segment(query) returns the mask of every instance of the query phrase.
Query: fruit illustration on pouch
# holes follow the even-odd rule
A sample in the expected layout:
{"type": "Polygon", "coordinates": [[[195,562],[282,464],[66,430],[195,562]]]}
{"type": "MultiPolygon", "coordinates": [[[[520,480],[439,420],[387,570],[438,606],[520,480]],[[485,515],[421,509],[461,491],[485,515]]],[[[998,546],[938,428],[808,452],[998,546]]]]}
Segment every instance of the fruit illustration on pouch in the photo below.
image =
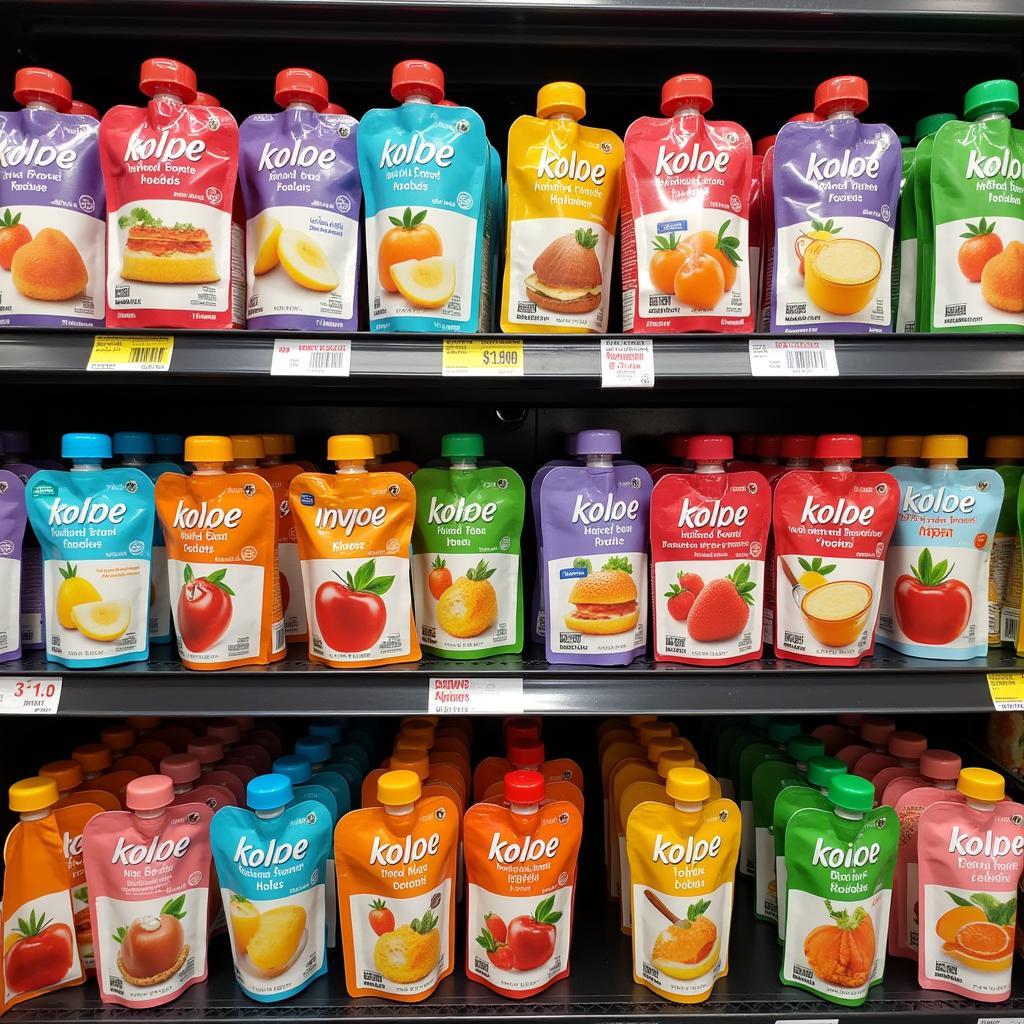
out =
{"type": "Polygon", "coordinates": [[[431,567],[428,577],[428,588],[435,599],[440,599],[444,592],[453,585],[453,580],[450,569],[447,568],[445,559],[437,554],[431,563],[431,567]]]}
{"type": "Polygon", "coordinates": [[[246,954],[249,963],[266,977],[276,977],[292,966],[306,944],[306,909],[297,905],[287,905],[266,910],[260,914],[258,927],[248,943],[246,954]]]}
{"type": "Polygon", "coordinates": [[[989,304],[1000,310],[1016,313],[1024,312],[1024,244],[1017,241],[1010,241],[1002,252],[994,256],[986,262],[981,274],[981,287],[982,295],[989,304]]]}
{"type": "Polygon", "coordinates": [[[592,311],[601,305],[602,269],[595,250],[600,238],[591,228],[582,228],[554,239],[534,261],[531,274],[524,280],[528,298],[541,308],[566,314],[580,314],[592,311]]]}
{"type": "Polygon", "coordinates": [[[460,638],[476,637],[489,629],[496,619],[498,613],[497,596],[490,579],[496,571],[484,560],[480,560],[476,566],[468,570],[465,576],[460,577],[446,589],[439,600],[437,611],[438,622],[450,635],[460,638]]]}
{"type": "Polygon", "coordinates": [[[948,644],[960,637],[970,620],[973,602],[970,588],[962,581],[949,578],[955,566],[944,560],[934,565],[930,549],[924,548],[921,553],[916,566],[910,566],[912,575],[902,574],[896,582],[894,593],[895,612],[899,628],[914,643],[936,645],[948,644]]]}
{"type": "Polygon", "coordinates": [[[696,309],[713,309],[725,294],[725,276],[720,264],[715,257],[689,249],[690,254],[677,270],[674,282],[674,292],[677,299],[683,304],[696,309]]]}
{"type": "Polygon", "coordinates": [[[56,608],[59,624],[66,629],[74,629],[78,628],[73,616],[73,610],[77,605],[102,601],[101,595],[91,582],[78,575],[78,564],[74,565],[68,561],[65,568],[58,568],[62,579],[57,593],[56,608]]]}
{"type": "Polygon", "coordinates": [[[376,969],[386,978],[400,984],[409,984],[420,980],[436,968],[440,958],[440,938],[437,928],[438,918],[429,908],[421,917],[379,936],[375,945],[373,957],[376,969]]]}
{"type": "Polygon", "coordinates": [[[794,242],[794,249],[798,266],[798,270],[801,276],[805,275],[804,255],[809,245],[814,241],[827,241],[844,229],[835,226],[832,218],[822,222],[812,217],[811,224],[811,230],[798,235],[794,242]]]}
{"type": "Polygon", "coordinates": [[[497,940],[487,926],[481,928],[481,933],[475,940],[485,951],[488,959],[493,966],[501,970],[511,971],[515,969],[514,955],[511,947],[507,942],[497,940]]]}
{"type": "Polygon", "coordinates": [[[504,938],[497,938],[487,919],[494,915],[485,916],[485,925],[476,941],[488,951],[488,956],[496,966],[521,971],[533,970],[547,963],[555,951],[557,934],[556,923],[562,919],[562,912],[553,909],[555,897],[553,894],[540,901],[531,915],[520,915],[509,920],[504,938]],[[510,966],[505,966],[508,960],[512,960],[510,966]]]}
{"type": "Polygon", "coordinates": [[[392,911],[386,906],[386,902],[382,899],[374,899],[371,904],[371,908],[368,918],[371,929],[379,936],[394,930],[395,926],[395,919],[392,911]]]}
{"type": "Polygon", "coordinates": [[[803,945],[804,955],[815,975],[824,981],[841,987],[858,988],[866,983],[874,964],[876,939],[871,917],[863,907],[858,907],[852,913],[846,909],[836,911],[829,900],[824,900],[825,908],[834,923],[818,926],[807,935],[803,945]]]}
{"type": "Polygon", "coordinates": [[[354,653],[366,650],[373,646],[381,636],[387,623],[387,609],[381,595],[386,594],[394,582],[395,576],[376,576],[376,559],[370,559],[359,567],[354,575],[347,571],[344,579],[336,573],[338,581],[326,581],[318,587],[315,598],[315,615],[322,637],[329,647],[339,652],[354,653]]]}
{"type": "Polygon", "coordinates": [[[686,621],[689,613],[697,597],[704,585],[702,578],[694,573],[678,573],[678,583],[670,584],[669,589],[664,596],[668,599],[667,608],[670,615],[675,621],[686,621]]]}
{"type": "Polygon", "coordinates": [[[413,305],[422,308],[439,308],[445,305],[454,293],[456,285],[456,270],[454,262],[450,259],[438,256],[420,260],[410,260],[390,265],[390,272],[399,293],[413,305]]]}
{"type": "Polygon", "coordinates": [[[218,569],[203,577],[196,577],[190,565],[186,565],[183,576],[184,582],[179,595],[177,606],[177,624],[182,642],[187,649],[197,653],[209,650],[221,640],[229,628],[232,616],[232,599],[236,594],[225,581],[226,569],[218,569]]]}
{"type": "Polygon", "coordinates": [[[3,217],[0,221],[0,268],[9,271],[15,254],[19,248],[32,240],[32,235],[28,228],[21,222],[21,212],[12,216],[10,209],[6,209],[3,217]]]}
{"type": "Polygon", "coordinates": [[[19,917],[13,930],[4,936],[4,973],[7,989],[12,992],[24,992],[41,990],[58,984],[72,967],[74,936],[68,924],[50,922],[44,913],[37,915],[33,908],[27,917],[19,917]]]}
{"type": "Polygon", "coordinates": [[[400,290],[392,276],[391,268],[394,264],[422,261],[443,255],[443,247],[440,235],[432,225],[425,223],[428,212],[425,208],[414,214],[411,208],[406,208],[401,218],[389,216],[392,227],[383,236],[378,247],[378,274],[381,286],[386,291],[394,293],[400,290]]]}
{"type": "Polygon", "coordinates": [[[251,901],[237,894],[232,894],[230,899],[229,914],[233,937],[237,951],[241,954],[245,954],[252,939],[258,929],[261,917],[260,912],[251,901]]]}
{"type": "Polygon", "coordinates": [[[797,560],[803,572],[797,579],[798,584],[809,591],[823,585],[829,581],[825,578],[836,569],[836,564],[825,564],[821,557],[816,556],[810,560],[800,557],[797,560]]]}
{"type": "Polygon", "coordinates": [[[324,292],[332,292],[338,287],[340,280],[337,271],[330,263],[324,250],[306,233],[295,229],[288,229],[280,232],[277,249],[281,265],[288,275],[300,286],[313,291],[324,292]]]}
{"type": "Polygon", "coordinates": [[[507,926],[503,919],[494,912],[489,912],[484,915],[484,925],[497,942],[505,942],[507,938],[507,926]]]}
{"type": "Polygon", "coordinates": [[[700,589],[690,609],[687,621],[688,632],[694,640],[705,642],[717,642],[731,639],[739,635],[746,628],[754,601],[753,594],[757,584],[750,580],[750,567],[748,563],[742,563],[729,575],[724,578],[710,581],[700,589]]]}
{"type": "Polygon", "coordinates": [[[983,216],[978,223],[973,224],[968,222],[966,231],[959,236],[966,240],[961,244],[957,254],[957,261],[960,270],[969,281],[980,282],[985,265],[994,257],[1003,251],[1003,243],[1000,237],[995,233],[996,221],[989,222],[983,216]]]}
{"type": "Polygon", "coordinates": [[[658,235],[653,239],[654,253],[649,264],[649,273],[653,287],[658,291],[665,294],[673,294],[675,289],[675,277],[685,260],[693,253],[689,246],[685,246],[675,233],[671,232],[666,236],[658,235]]]}
{"type": "Polygon", "coordinates": [[[702,899],[688,905],[685,918],[676,917],[666,913],[665,905],[649,890],[645,890],[646,897],[665,914],[670,917],[671,923],[656,936],[651,955],[651,963],[661,971],[671,977],[684,980],[700,977],[713,968],[719,957],[721,942],[717,926],[706,914],[711,905],[710,900],[702,899]]]}
{"type": "Polygon", "coordinates": [[[12,281],[20,293],[26,297],[42,301],[65,301],[81,294],[88,284],[88,273],[84,260],[74,244],[63,231],[53,228],[42,228],[34,238],[19,247],[13,256],[11,264],[12,281]]]}
{"type": "Polygon", "coordinates": [[[282,231],[282,225],[278,219],[265,213],[260,219],[256,229],[256,249],[257,253],[253,268],[254,275],[259,276],[267,273],[276,267],[279,263],[278,244],[282,231]]]}
{"type": "Polygon", "coordinates": [[[187,958],[189,951],[181,921],[185,916],[185,894],[183,893],[166,901],[158,915],[147,914],[134,919],[127,928],[121,925],[112,936],[120,946],[118,967],[123,977],[132,984],[141,987],[148,987],[164,981],[178,971],[187,958]]]}
{"type": "Polygon", "coordinates": [[[118,639],[126,633],[131,623],[131,604],[126,600],[108,600],[76,604],[71,611],[71,616],[77,629],[85,636],[93,640],[103,642],[111,642],[118,639]]]}
{"type": "Polygon", "coordinates": [[[727,220],[722,223],[717,233],[707,230],[699,231],[685,238],[683,244],[690,247],[693,251],[713,257],[718,263],[723,273],[725,291],[730,291],[735,283],[738,264],[742,261],[739,253],[740,241],[738,237],[725,234],[732,220],[727,220]]]}
{"type": "Polygon", "coordinates": [[[943,952],[978,970],[995,971],[1005,969],[1013,959],[1016,910],[1016,896],[1001,902],[989,893],[975,893],[968,899],[947,890],[947,894],[956,906],[941,915],[936,923],[935,932],[943,942],[943,952]]]}

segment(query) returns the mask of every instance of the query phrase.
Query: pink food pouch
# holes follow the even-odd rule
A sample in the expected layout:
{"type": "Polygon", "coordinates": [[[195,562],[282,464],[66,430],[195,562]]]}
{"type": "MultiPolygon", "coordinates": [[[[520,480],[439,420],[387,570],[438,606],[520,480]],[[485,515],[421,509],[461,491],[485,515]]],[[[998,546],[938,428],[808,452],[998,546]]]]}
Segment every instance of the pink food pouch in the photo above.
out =
{"type": "Polygon", "coordinates": [[[886,752],[872,751],[860,757],[854,766],[852,773],[871,781],[883,770],[891,768],[902,767],[916,768],[921,756],[927,748],[927,739],[920,733],[899,729],[891,734],[886,752]]]}

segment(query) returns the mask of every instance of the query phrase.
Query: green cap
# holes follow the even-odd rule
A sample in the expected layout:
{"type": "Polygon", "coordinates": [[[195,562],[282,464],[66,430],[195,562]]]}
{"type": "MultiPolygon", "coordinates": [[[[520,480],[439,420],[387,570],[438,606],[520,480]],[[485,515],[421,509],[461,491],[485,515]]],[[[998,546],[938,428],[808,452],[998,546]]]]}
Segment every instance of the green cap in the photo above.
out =
{"type": "Polygon", "coordinates": [[[912,140],[910,135],[901,134],[896,137],[902,146],[907,146],[911,144],[912,140]]]}
{"type": "Polygon", "coordinates": [[[789,738],[785,752],[796,762],[807,763],[811,758],[824,755],[824,742],[816,737],[804,734],[799,734],[789,738]]]}
{"type": "Polygon", "coordinates": [[[1017,111],[1019,106],[1019,92],[1015,81],[1001,79],[983,82],[973,87],[966,93],[964,101],[964,117],[971,122],[988,113],[999,112],[1009,115],[1017,111]]]}
{"type": "Polygon", "coordinates": [[[452,433],[441,436],[441,453],[443,457],[454,458],[481,458],[484,453],[483,436],[478,433],[452,433]]]}
{"type": "Polygon", "coordinates": [[[807,781],[812,785],[819,788],[828,788],[831,778],[848,773],[848,766],[838,758],[830,756],[815,756],[808,761],[807,781]]]}
{"type": "Polygon", "coordinates": [[[828,799],[834,805],[849,811],[865,813],[871,810],[874,805],[875,793],[873,784],[867,780],[855,775],[844,774],[831,777],[828,786],[828,799]]]}
{"type": "Polygon", "coordinates": [[[801,732],[799,723],[787,720],[775,719],[768,724],[766,731],[766,736],[771,742],[778,743],[784,743],[801,732]]]}
{"type": "Polygon", "coordinates": [[[927,137],[935,134],[942,125],[951,121],[957,120],[956,115],[949,113],[937,113],[920,118],[915,124],[914,133],[914,140],[918,142],[927,137]]]}

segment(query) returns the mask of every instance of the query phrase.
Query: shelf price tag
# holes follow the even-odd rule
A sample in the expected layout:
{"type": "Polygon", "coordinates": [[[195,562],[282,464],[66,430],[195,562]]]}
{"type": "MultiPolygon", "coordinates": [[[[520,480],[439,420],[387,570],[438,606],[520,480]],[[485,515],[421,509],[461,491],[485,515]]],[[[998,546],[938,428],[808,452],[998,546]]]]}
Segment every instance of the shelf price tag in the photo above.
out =
{"type": "Polygon", "coordinates": [[[522,677],[467,677],[447,676],[429,678],[428,705],[427,714],[438,714],[520,715],[524,712],[523,681],[522,677]]]}
{"type": "Polygon", "coordinates": [[[12,677],[0,678],[0,715],[53,715],[58,712],[62,688],[62,676],[43,676],[41,677],[12,677]]]}
{"type": "Polygon", "coordinates": [[[779,377],[827,376],[840,376],[833,339],[749,339],[749,357],[752,376],[779,377]]]}
{"type": "Polygon", "coordinates": [[[166,371],[170,368],[174,345],[174,336],[146,336],[96,335],[87,366],[87,371],[130,371],[143,372],[166,371]]]}
{"type": "Polygon", "coordinates": [[[601,360],[602,388],[653,387],[655,383],[653,340],[648,338],[601,338],[601,360]]]}
{"type": "Polygon", "coordinates": [[[290,339],[275,339],[270,372],[272,376],[348,377],[350,373],[351,353],[351,343],[348,339],[324,342],[290,339]]]}
{"type": "Polygon", "coordinates": [[[442,376],[524,376],[524,354],[522,339],[505,339],[489,340],[444,338],[442,353],[442,376]]]}
{"type": "Polygon", "coordinates": [[[1024,711],[1024,673],[1005,672],[1007,673],[987,673],[986,679],[994,708],[998,711],[1024,711]]]}

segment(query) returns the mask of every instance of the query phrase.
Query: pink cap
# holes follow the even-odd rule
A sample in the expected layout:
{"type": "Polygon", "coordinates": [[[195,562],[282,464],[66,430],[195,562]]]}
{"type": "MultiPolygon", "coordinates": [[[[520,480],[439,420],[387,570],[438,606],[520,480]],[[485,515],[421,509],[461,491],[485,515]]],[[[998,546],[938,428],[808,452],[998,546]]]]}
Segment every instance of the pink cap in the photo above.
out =
{"type": "Polygon", "coordinates": [[[197,91],[193,102],[198,105],[203,106],[221,106],[219,99],[215,96],[207,92],[197,91]]]}
{"type": "Polygon", "coordinates": [[[682,460],[688,458],[688,448],[690,439],[690,435],[682,434],[673,434],[669,440],[668,449],[670,456],[682,460]]]}
{"type": "Polygon", "coordinates": [[[785,459],[811,459],[814,455],[816,440],[814,435],[784,435],[781,440],[780,451],[781,457],[785,459]]]}
{"type": "Polygon", "coordinates": [[[187,748],[188,754],[195,756],[201,764],[211,764],[220,761],[224,756],[223,744],[220,740],[212,736],[201,736],[190,741],[187,748]]]}
{"type": "Polygon", "coordinates": [[[181,784],[193,781],[201,776],[200,759],[194,754],[183,753],[181,754],[173,754],[162,759],[160,763],[160,774],[169,777],[175,784],[181,784]]]}
{"type": "Polygon", "coordinates": [[[174,792],[172,780],[164,775],[149,775],[136,778],[128,782],[125,795],[125,802],[128,809],[136,811],[157,810],[170,805],[174,798],[174,792]]]}
{"type": "Polygon", "coordinates": [[[292,103],[307,103],[317,111],[323,111],[328,102],[328,83],[324,76],[309,68],[285,68],[277,74],[275,81],[275,102],[282,107],[286,107],[292,103]]]}
{"type": "Polygon", "coordinates": [[[755,453],[758,457],[777,458],[780,453],[781,443],[782,439],[780,435],[763,434],[758,436],[755,445],[755,453]]]}
{"type": "Polygon", "coordinates": [[[72,99],[68,113],[74,114],[90,116],[99,121],[100,116],[98,109],[86,102],[72,99]]]}
{"type": "Polygon", "coordinates": [[[754,154],[760,156],[764,156],[771,147],[775,144],[777,136],[773,134],[757,139],[754,145],[754,154]]]}
{"type": "Polygon", "coordinates": [[[161,93],[169,93],[178,97],[185,103],[191,103],[195,100],[197,91],[195,71],[181,62],[167,58],[150,58],[142,63],[139,86],[144,95],[151,97],[161,93]]]}
{"type": "Polygon", "coordinates": [[[428,61],[416,59],[399,62],[393,69],[391,92],[392,97],[402,103],[409,97],[415,95],[423,95],[433,103],[438,103],[444,98],[445,84],[443,71],[436,65],[428,61]]]}
{"type": "Polygon", "coordinates": [[[825,119],[822,116],[814,112],[803,112],[794,115],[788,118],[786,123],[819,123],[825,119]]]}
{"type": "Polygon", "coordinates": [[[925,736],[917,732],[904,730],[897,730],[891,734],[889,741],[888,752],[893,756],[898,758],[915,760],[920,758],[927,748],[927,740],[925,736]]]}
{"type": "Polygon", "coordinates": [[[939,781],[952,781],[957,779],[961,768],[961,758],[951,751],[939,749],[928,749],[921,756],[919,770],[922,776],[939,781]]]}
{"type": "Polygon", "coordinates": [[[832,462],[837,461],[850,461],[861,458],[861,439],[859,435],[841,434],[828,434],[817,436],[814,452],[814,458],[832,462]]]}
{"type": "Polygon", "coordinates": [[[865,718],[861,724],[860,731],[861,739],[870,744],[880,745],[887,745],[895,730],[895,723],[890,719],[874,716],[870,716],[865,718]]]}
{"type": "Polygon", "coordinates": [[[42,102],[53,106],[62,114],[70,111],[72,100],[72,91],[70,83],[64,76],[45,68],[37,67],[27,67],[17,70],[15,76],[14,97],[17,102],[25,106],[32,102],[42,102]]]}
{"type": "Polygon", "coordinates": [[[321,112],[323,113],[335,115],[345,115],[348,113],[346,109],[339,104],[329,101],[321,112]]]}
{"type": "Polygon", "coordinates": [[[814,103],[814,113],[823,118],[827,117],[836,110],[848,110],[855,114],[862,112],[868,105],[868,84],[864,79],[857,76],[837,76],[821,83],[815,90],[814,103]]]}
{"type": "Polygon", "coordinates": [[[240,737],[240,730],[236,722],[224,719],[208,723],[207,728],[207,736],[215,738],[219,740],[224,744],[234,744],[238,742],[240,737]]]}
{"type": "Polygon", "coordinates": [[[670,116],[681,107],[694,107],[702,114],[707,112],[713,105],[712,83],[705,75],[690,73],[673,77],[663,84],[661,94],[661,111],[664,116],[670,116]]]}
{"type": "Polygon", "coordinates": [[[733,447],[732,438],[726,435],[695,435],[690,437],[687,449],[687,457],[694,462],[723,462],[733,458],[733,447]]]}
{"type": "Polygon", "coordinates": [[[536,741],[524,741],[517,743],[509,743],[507,760],[515,767],[541,764],[545,759],[545,749],[543,743],[536,741]]]}

